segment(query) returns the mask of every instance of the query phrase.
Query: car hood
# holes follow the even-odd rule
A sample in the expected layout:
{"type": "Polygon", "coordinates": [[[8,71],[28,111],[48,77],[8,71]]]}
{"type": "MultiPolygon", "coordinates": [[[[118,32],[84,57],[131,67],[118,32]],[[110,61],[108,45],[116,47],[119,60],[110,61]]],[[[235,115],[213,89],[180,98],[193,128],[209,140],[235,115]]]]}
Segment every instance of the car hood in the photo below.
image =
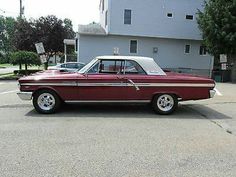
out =
{"type": "Polygon", "coordinates": [[[36,81],[45,80],[54,79],[59,80],[68,79],[72,78],[70,79],[77,77],[83,77],[83,75],[79,74],[76,72],[65,72],[58,70],[45,70],[47,71],[43,71],[32,74],[28,76],[23,77],[19,79],[19,82],[25,82],[29,81],[27,82],[33,81],[31,82],[36,81]]]}

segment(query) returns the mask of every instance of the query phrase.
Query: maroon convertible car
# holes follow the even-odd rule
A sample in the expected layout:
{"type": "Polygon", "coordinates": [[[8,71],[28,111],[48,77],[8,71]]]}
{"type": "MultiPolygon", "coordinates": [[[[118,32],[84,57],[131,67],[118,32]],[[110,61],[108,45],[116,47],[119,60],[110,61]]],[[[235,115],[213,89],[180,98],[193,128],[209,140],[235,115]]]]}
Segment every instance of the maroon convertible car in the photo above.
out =
{"type": "Polygon", "coordinates": [[[17,95],[23,100],[33,100],[33,104],[36,110],[40,113],[53,113],[57,111],[61,105],[62,102],[69,103],[106,103],[150,103],[157,114],[169,114],[176,110],[179,101],[196,100],[212,98],[215,93],[214,88],[216,83],[211,79],[169,72],[165,72],[156,64],[152,58],[132,56],[102,56],[94,59],[79,71],[75,73],[58,71],[47,71],[36,73],[36,74],[19,79],[19,83],[20,91],[17,95]]]}

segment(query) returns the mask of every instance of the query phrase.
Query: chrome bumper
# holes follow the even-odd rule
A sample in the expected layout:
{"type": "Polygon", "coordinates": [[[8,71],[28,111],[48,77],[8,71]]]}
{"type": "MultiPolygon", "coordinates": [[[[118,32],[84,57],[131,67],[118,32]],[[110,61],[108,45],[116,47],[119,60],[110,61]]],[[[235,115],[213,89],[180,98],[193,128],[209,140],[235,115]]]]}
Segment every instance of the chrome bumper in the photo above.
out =
{"type": "Polygon", "coordinates": [[[210,98],[213,98],[215,96],[216,92],[215,90],[210,90],[210,98]]]}
{"type": "Polygon", "coordinates": [[[32,94],[34,93],[30,92],[18,92],[17,94],[21,100],[31,100],[32,98],[32,94]]]}

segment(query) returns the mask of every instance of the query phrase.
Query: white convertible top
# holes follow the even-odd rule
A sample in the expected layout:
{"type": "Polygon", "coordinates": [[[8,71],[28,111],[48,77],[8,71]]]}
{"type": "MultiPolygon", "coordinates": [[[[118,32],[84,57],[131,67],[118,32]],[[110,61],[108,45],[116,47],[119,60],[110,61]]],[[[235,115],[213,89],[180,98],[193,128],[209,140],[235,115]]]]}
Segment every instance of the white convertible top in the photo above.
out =
{"type": "Polygon", "coordinates": [[[148,75],[166,75],[166,74],[157,64],[154,60],[155,59],[147,57],[133,56],[100,56],[96,58],[99,59],[108,60],[115,59],[128,60],[132,60],[138,63],[145,71],[148,75]]]}

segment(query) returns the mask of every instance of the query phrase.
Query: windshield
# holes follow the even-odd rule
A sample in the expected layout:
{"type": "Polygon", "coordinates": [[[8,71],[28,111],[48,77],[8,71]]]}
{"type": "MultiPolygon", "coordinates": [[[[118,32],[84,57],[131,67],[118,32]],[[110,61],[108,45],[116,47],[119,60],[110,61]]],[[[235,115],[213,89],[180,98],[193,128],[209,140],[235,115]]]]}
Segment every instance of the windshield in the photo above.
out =
{"type": "Polygon", "coordinates": [[[96,58],[91,61],[81,69],[77,72],[81,74],[82,74],[86,72],[91,66],[92,68],[92,65],[98,60],[96,58]]]}

